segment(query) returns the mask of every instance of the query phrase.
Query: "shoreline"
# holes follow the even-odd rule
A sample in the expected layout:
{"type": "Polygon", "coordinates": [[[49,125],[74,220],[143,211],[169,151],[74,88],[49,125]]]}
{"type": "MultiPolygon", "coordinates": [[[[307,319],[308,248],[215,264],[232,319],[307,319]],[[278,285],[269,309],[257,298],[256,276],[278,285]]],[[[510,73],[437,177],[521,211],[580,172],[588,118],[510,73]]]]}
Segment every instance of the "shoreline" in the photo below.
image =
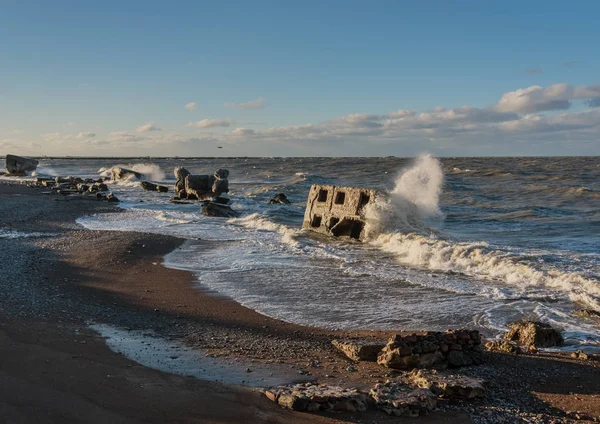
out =
{"type": "MultiPolygon", "coordinates": [[[[85,230],[73,222],[77,217],[91,213],[109,213],[117,208],[100,202],[67,201],[49,196],[42,198],[38,190],[16,185],[0,185],[3,217],[0,226],[29,231],[45,231],[59,236],[18,239],[13,243],[27,250],[43,249],[44,260],[36,265],[41,280],[31,283],[32,290],[37,290],[38,302],[29,313],[15,314],[14,305],[0,308],[3,324],[1,330],[15,341],[14,328],[25,328],[24,319],[38,329],[46,328],[43,338],[64,339],[65,344],[70,336],[54,334],[59,325],[88,334],[83,327],[88,321],[103,322],[134,330],[152,330],[166,338],[181,339],[190,346],[212,356],[242,358],[250,362],[284,364],[298,371],[300,376],[309,376],[327,384],[357,387],[367,387],[386,378],[389,370],[367,362],[355,363],[342,357],[331,345],[331,339],[356,336],[387,339],[394,331],[335,331],[301,326],[266,317],[229,299],[195,287],[193,273],[163,267],[163,257],[184,242],[177,238],[150,234],[85,230]],[[37,205],[23,214],[12,216],[6,211],[13,205],[37,205]]],[[[489,353],[486,365],[459,370],[466,375],[485,375],[491,384],[490,395],[485,401],[466,406],[465,412],[457,408],[418,418],[418,422],[471,422],[469,414],[479,419],[499,407],[509,411],[516,406],[530,415],[540,414],[569,422],[573,419],[566,411],[581,411],[584,417],[600,417],[600,377],[600,369],[597,364],[544,355],[520,357],[489,353]],[[506,376],[515,378],[514,387],[504,388],[506,376]],[[530,375],[532,381],[517,381],[521,375],[530,375]],[[525,371],[515,374],[523,366],[525,371]]],[[[288,422],[338,422],[323,414],[302,414],[284,410],[256,394],[255,403],[288,422]]],[[[390,418],[374,411],[366,414],[337,414],[333,417],[348,421],[363,420],[386,422],[390,418]]],[[[102,339],[91,335],[84,345],[95,345],[96,351],[107,350],[102,339]]],[[[239,388],[198,380],[208,387],[216,384],[221,391],[236,393],[239,388]]],[[[168,379],[170,375],[132,364],[145,372],[157,373],[168,379]]],[[[216,415],[210,419],[226,419],[225,409],[222,416],[216,415]]],[[[93,383],[102,385],[97,378],[92,378],[93,383]]]]}

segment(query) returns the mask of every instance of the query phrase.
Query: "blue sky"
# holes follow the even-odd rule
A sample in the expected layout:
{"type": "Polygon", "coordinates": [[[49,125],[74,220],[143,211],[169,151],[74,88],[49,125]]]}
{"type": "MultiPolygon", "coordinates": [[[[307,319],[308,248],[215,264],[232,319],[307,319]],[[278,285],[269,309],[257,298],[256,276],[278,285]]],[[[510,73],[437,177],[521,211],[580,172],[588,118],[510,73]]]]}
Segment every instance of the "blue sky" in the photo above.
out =
{"type": "Polygon", "coordinates": [[[243,1],[195,2],[113,1],[94,2],[74,1],[34,2],[22,0],[0,2],[0,153],[21,153],[31,155],[263,155],[274,156],[303,155],[411,156],[426,150],[440,156],[600,154],[600,57],[596,52],[600,41],[599,2],[382,1],[378,2],[338,1],[243,1]]]}

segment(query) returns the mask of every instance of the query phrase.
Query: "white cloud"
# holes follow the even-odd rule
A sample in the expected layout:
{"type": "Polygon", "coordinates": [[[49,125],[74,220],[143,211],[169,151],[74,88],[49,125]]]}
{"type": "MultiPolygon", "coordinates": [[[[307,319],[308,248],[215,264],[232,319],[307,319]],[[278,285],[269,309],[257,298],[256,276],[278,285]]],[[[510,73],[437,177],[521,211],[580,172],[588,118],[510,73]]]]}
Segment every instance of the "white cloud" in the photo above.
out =
{"type": "Polygon", "coordinates": [[[197,109],[198,107],[197,103],[193,102],[190,102],[184,106],[184,108],[190,111],[193,111],[197,109]]]}
{"type": "Polygon", "coordinates": [[[149,123],[147,123],[140,126],[136,129],[136,132],[145,132],[162,131],[162,129],[157,127],[154,121],[149,123]]]}
{"type": "Polygon", "coordinates": [[[229,119],[205,119],[195,122],[191,122],[187,124],[188,127],[201,128],[224,127],[229,127],[233,122],[229,119]]]}
{"type": "Polygon", "coordinates": [[[254,129],[244,128],[238,128],[233,131],[230,134],[234,136],[251,136],[255,134],[255,130],[254,129]]]}
{"type": "Polygon", "coordinates": [[[224,106],[230,108],[253,109],[262,109],[266,107],[267,103],[266,104],[266,99],[262,97],[258,97],[256,100],[248,101],[249,102],[235,103],[225,103],[224,106]]]}
{"type": "Polygon", "coordinates": [[[81,132],[75,137],[78,139],[86,139],[93,138],[97,135],[95,133],[89,132],[81,132]]]}
{"type": "Polygon", "coordinates": [[[136,142],[144,140],[145,138],[137,135],[128,133],[124,131],[117,131],[109,133],[108,141],[115,142],[136,142]]]}
{"type": "Polygon", "coordinates": [[[505,93],[494,107],[495,110],[502,112],[531,113],[556,110],[565,110],[570,108],[572,100],[600,97],[600,85],[574,87],[565,83],[557,83],[544,88],[540,86],[532,86],[505,93]]]}

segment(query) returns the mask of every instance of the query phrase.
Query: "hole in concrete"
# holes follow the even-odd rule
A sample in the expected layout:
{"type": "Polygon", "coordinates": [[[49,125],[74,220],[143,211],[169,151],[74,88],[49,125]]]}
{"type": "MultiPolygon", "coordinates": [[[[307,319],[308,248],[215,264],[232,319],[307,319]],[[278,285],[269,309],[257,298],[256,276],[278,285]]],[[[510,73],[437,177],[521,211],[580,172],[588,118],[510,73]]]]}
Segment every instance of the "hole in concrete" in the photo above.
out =
{"type": "Polygon", "coordinates": [[[330,230],[334,236],[339,237],[346,236],[355,239],[359,239],[364,226],[363,222],[356,220],[343,218],[340,222],[339,221],[335,227],[330,230]]]}
{"type": "Polygon", "coordinates": [[[339,218],[335,217],[331,217],[329,221],[329,230],[331,230],[340,220],[339,218]]]}
{"type": "Polygon", "coordinates": [[[359,200],[359,211],[363,209],[365,205],[367,205],[368,204],[370,200],[370,196],[368,193],[362,192],[361,192],[359,200]]]}
{"type": "Polygon", "coordinates": [[[318,196],[318,201],[321,202],[326,202],[327,200],[328,195],[328,191],[320,188],[318,196]]]}
{"type": "Polygon", "coordinates": [[[311,225],[313,228],[317,228],[321,226],[322,217],[317,215],[314,215],[312,221],[311,220],[311,225]]]}
{"type": "Polygon", "coordinates": [[[335,204],[338,204],[343,205],[345,201],[345,192],[338,192],[336,193],[335,204]]]}

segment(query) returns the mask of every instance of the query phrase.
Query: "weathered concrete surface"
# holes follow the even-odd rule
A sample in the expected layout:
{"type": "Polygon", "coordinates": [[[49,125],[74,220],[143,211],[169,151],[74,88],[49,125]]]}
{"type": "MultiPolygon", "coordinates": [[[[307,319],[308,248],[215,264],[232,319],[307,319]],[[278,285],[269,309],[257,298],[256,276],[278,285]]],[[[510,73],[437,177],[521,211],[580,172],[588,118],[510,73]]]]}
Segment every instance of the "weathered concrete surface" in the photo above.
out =
{"type": "Polygon", "coordinates": [[[22,157],[14,155],[7,154],[5,160],[5,169],[8,174],[15,175],[24,175],[28,172],[34,171],[39,163],[37,160],[29,158],[22,157]]]}
{"type": "Polygon", "coordinates": [[[440,373],[434,370],[413,370],[408,376],[410,383],[420,388],[427,389],[436,395],[448,399],[472,399],[485,397],[487,383],[485,380],[471,377],[450,374],[442,372],[440,373]]]}
{"type": "Polygon", "coordinates": [[[437,404],[437,396],[427,389],[415,389],[406,385],[401,382],[394,382],[389,380],[384,383],[377,383],[369,393],[378,408],[390,415],[399,416],[407,416],[416,417],[420,415],[425,415],[434,410],[437,404]]]}
{"type": "Polygon", "coordinates": [[[349,358],[355,361],[367,361],[376,362],[378,355],[385,346],[386,342],[373,342],[361,340],[333,340],[332,345],[342,352],[349,358]]]}
{"type": "Polygon", "coordinates": [[[180,199],[199,200],[212,200],[220,195],[229,191],[228,180],[229,171],[226,169],[217,169],[213,175],[195,175],[191,174],[184,168],[178,167],[173,171],[177,179],[175,190],[176,194],[180,199]]]}
{"type": "Polygon", "coordinates": [[[313,185],[309,193],[304,217],[303,228],[331,236],[350,238],[363,241],[365,234],[365,222],[363,212],[364,207],[373,201],[379,193],[374,189],[350,187],[339,187],[331,185],[313,185]]]}
{"type": "Polygon", "coordinates": [[[160,185],[145,181],[142,181],[141,184],[142,188],[143,188],[148,191],[168,192],[168,187],[160,185]]]}
{"type": "Polygon", "coordinates": [[[342,411],[363,412],[368,409],[369,401],[369,396],[365,393],[355,388],[344,388],[336,386],[320,385],[308,383],[289,386],[282,386],[269,389],[264,392],[265,396],[272,401],[276,402],[281,406],[288,409],[299,411],[313,412],[322,411],[333,411],[340,412],[342,411]]]}

